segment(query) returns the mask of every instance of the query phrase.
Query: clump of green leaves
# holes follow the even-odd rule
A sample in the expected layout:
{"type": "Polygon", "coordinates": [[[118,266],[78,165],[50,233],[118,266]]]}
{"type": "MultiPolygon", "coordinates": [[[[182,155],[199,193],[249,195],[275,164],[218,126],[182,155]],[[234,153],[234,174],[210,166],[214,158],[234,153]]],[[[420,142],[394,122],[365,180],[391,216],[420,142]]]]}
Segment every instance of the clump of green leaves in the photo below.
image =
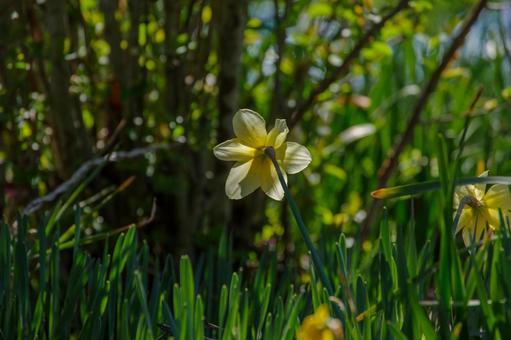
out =
{"type": "Polygon", "coordinates": [[[439,256],[431,240],[419,247],[415,239],[415,225],[412,217],[408,225],[394,225],[385,213],[381,221],[380,235],[365,254],[358,245],[349,246],[343,234],[336,243],[323,242],[320,249],[325,265],[325,271],[334,286],[335,296],[331,297],[316,276],[313,267],[309,268],[310,283],[299,282],[296,267],[279,267],[275,252],[265,251],[259,259],[257,269],[249,272],[242,268],[234,271],[228,234],[224,233],[218,247],[197,258],[194,266],[186,255],[177,263],[169,256],[162,263],[152,256],[147,243],[138,241],[135,227],[117,236],[110,249],[107,239],[102,257],[92,257],[83,246],[79,211],[76,211],[72,248],[63,245],[58,226],[50,235],[45,232],[47,225],[43,223],[35,230],[30,229],[26,219],[19,218],[14,232],[5,224],[0,225],[0,339],[43,338],[123,338],[146,339],[156,338],[195,339],[293,339],[302,319],[323,304],[328,304],[334,316],[333,302],[339,306],[346,338],[378,338],[390,336],[397,338],[434,338],[440,330],[455,338],[471,336],[505,337],[511,324],[511,314],[506,302],[511,296],[511,236],[508,228],[500,228],[501,232],[492,241],[471,249],[457,248],[450,235],[446,246],[451,254],[448,258],[442,249],[439,256]]]}

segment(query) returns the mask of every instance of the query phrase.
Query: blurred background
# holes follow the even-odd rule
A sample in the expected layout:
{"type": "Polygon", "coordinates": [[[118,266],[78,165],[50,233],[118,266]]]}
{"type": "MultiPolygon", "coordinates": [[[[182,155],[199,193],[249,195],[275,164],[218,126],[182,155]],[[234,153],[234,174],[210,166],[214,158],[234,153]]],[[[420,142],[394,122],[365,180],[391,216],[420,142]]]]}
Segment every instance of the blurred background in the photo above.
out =
{"type": "MultiPolygon", "coordinates": [[[[197,253],[217,244],[224,229],[229,231],[234,251],[252,256],[267,245],[283,257],[306,252],[285,203],[272,201],[259,191],[240,201],[228,201],[223,190],[229,164],[215,160],[211,147],[233,136],[231,118],[240,107],[261,112],[270,128],[276,118],[286,118],[291,131],[288,139],[306,145],[313,155],[312,165],[302,173],[290,177],[290,187],[316,243],[345,232],[351,245],[363,241],[363,249],[370,250],[380,211],[369,194],[379,186],[410,183],[438,177],[436,135],[443,134],[452,148],[458,145],[465,114],[479,89],[483,90],[468,131],[462,166],[463,175],[475,175],[487,168],[494,175],[511,173],[511,5],[509,1],[490,1],[433,86],[413,133],[386,179],[379,170],[404,132],[417,102],[476,2],[472,1],[284,0],[2,0],[0,4],[0,213],[9,224],[32,200],[50,193],[72,176],[85,162],[114,152],[148,148],[142,155],[87,168],[80,182],[87,186],[78,198],[88,235],[137,223],[155,253],[197,253]]],[[[410,202],[391,202],[393,222],[407,221],[411,213],[418,217],[418,242],[427,238],[436,220],[434,207],[422,206],[420,197],[410,209],[410,202]]],[[[49,202],[28,215],[35,220],[54,204],[49,202]]],[[[74,191],[72,187],[50,201],[65,200],[74,191]]]]}

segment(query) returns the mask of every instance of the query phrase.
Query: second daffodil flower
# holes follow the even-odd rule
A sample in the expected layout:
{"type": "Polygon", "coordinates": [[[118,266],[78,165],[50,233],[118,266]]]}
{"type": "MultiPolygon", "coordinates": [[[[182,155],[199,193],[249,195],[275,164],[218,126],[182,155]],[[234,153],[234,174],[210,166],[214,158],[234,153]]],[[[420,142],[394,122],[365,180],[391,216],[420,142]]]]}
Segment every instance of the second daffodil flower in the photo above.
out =
{"type": "Polygon", "coordinates": [[[330,317],[327,305],[322,305],[317,308],[314,314],[307,316],[303,321],[297,332],[296,337],[297,340],[339,340],[344,338],[343,328],[341,322],[337,319],[330,317]]]}
{"type": "MultiPolygon", "coordinates": [[[[477,184],[463,186],[456,190],[454,200],[454,209],[458,209],[461,203],[465,203],[461,212],[456,230],[456,233],[461,231],[464,242],[467,247],[474,242],[478,242],[484,234],[490,235],[492,231],[496,230],[500,224],[499,209],[502,211],[504,218],[509,217],[509,210],[511,210],[511,196],[507,185],[498,184],[492,186],[485,192],[485,184],[477,184]]],[[[488,171],[484,171],[479,177],[487,177],[488,171]]]]}
{"type": "Polygon", "coordinates": [[[310,152],[303,146],[293,142],[286,142],[286,138],[289,131],[285,119],[276,119],[275,126],[267,133],[265,119],[256,112],[246,109],[241,109],[233,116],[233,127],[236,138],[225,141],[214,148],[214,154],[219,160],[235,162],[228,176],[225,187],[226,195],[231,199],[240,199],[250,194],[260,187],[268,196],[276,200],[281,200],[284,196],[284,191],[279,181],[277,173],[270,158],[265,154],[265,150],[268,146],[274,148],[277,161],[287,182],[286,174],[295,174],[307,167],[311,161],[310,152]]]}

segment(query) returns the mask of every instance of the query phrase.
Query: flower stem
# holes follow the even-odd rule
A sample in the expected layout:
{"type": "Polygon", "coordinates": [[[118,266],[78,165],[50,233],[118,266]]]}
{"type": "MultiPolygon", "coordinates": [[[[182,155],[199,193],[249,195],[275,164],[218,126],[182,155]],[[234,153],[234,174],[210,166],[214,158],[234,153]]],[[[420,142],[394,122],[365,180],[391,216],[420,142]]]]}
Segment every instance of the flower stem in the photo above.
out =
{"type": "Polygon", "coordinates": [[[469,196],[465,196],[459,201],[459,205],[456,212],[454,217],[452,229],[453,233],[455,233],[458,225],[461,214],[466,204],[472,207],[476,207],[480,205],[480,204],[475,197],[469,196]]]}
{"type": "Polygon", "coordinates": [[[317,251],[314,246],[295,202],[291,195],[288,187],[285,181],[278,163],[275,156],[275,150],[271,147],[267,147],[265,150],[266,155],[270,158],[277,172],[279,180],[284,190],[285,196],[289,204],[302,236],[312,257],[313,263],[315,268],[319,274],[320,280],[330,296],[334,296],[335,293],[331,284],[323,268],[324,267],[317,251]]]}

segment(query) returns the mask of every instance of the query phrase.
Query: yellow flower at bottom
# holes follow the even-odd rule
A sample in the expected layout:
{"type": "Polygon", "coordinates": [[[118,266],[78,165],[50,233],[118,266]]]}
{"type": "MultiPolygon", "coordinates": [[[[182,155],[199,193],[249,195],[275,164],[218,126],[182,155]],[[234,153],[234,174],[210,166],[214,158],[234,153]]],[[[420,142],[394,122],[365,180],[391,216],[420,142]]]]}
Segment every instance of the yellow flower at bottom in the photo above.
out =
{"type": "Polygon", "coordinates": [[[303,146],[297,143],[285,141],[289,131],[285,119],[277,119],[273,128],[267,133],[265,119],[255,112],[247,109],[241,109],[233,116],[233,127],[236,138],[228,140],[214,147],[213,152],[218,159],[226,161],[235,161],[234,165],[230,171],[225,186],[226,195],[231,199],[240,199],[250,194],[260,187],[268,196],[276,200],[282,200],[284,193],[271,159],[265,154],[266,147],[274,147],[276,158],[286,182],[287,178],[286,174],[295,174],[307,167],[311,161],[310,152],[303,146]]]}
{"type": "Polygon", "coordinates": [[[330,318],[328,308],[326,305],[320,305],[314,314],[310,315],[305,318],[296,335],[297,340],[334,340],[343,338],[343,333],[342,326],[339,320],[330,318]]]}
{"type": "MultiPolygon", "coordinates": [[[[456,231],[456,233],[461,231],[465,245],[468,246],[474,242],[478,242],[484,234],[490,235],[492,231],[497,229],[500,225],[499,208],[505,217],[511,217],[508,210],[511,210],[511,196],[507,185],[498,184],[491,186],[485,193],[485,184],[477,184],[471,185],[463,186],[456,190],[454,200],[454,209],[457,209],[464,198],[466,201],[460,216],[456,231]]],[[[479,177],[487,177],[488,171],[484,171],[479,177]]]]}

